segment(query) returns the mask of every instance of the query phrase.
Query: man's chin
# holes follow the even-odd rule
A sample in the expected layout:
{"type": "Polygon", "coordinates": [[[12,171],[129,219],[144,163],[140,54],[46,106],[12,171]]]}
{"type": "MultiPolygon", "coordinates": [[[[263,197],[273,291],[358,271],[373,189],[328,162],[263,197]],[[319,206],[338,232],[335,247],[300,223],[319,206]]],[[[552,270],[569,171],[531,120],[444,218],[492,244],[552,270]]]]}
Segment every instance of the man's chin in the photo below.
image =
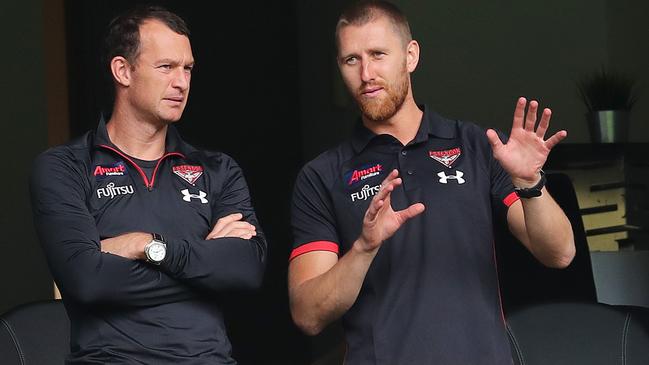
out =
{"type": "Polygon", "coordinates": [[[179,121],[180,119],[181,118],[172,117],[174,118],[167,117],[161,116],[163,117],[159,117],[160,124],[163,125],[168,125],[173,124],[179,121]]]}
{"type": "Polygon", "coordinates": [[[368,119],[372,121],[379,122],[384,121],[392,117],[395,113],[395,108],[392,108],[384,103],[378,105],[373,105],[361,104],[360,107],[362,114],[368,119]]]}
{"type": "Polygon", "coordinates": [[[182,115],[182,112],[178,112],[177,111],[170,113],[166,113],[162,115],[160,115],[160,119],[167,124],[169,124],[177,122],[181,119],[182,115]]]}

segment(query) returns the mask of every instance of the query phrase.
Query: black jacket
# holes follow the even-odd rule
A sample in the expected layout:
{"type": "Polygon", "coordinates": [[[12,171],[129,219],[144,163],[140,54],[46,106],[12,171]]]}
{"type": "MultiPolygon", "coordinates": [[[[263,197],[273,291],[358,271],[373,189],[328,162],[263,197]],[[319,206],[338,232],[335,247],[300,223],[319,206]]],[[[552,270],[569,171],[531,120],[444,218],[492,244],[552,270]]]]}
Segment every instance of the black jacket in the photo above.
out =
{"type": "Polygon", "coordinates": [[[151,178],[109,140],[105,124],[102,120],[97,130],[65,145],[50,149],[36,158],[30,184],[35,225],[50,268],[61,293],[71,321],[71,353],[68,363],[133,363],[232,364],[231,349],[215,293],[231,289],[259,288],[263,277],[267,245],[253,209],[246,182],[241,170],[232,158],[222,153],[201,151],[182,141],[174,128],[169,126],[166,141],[166,154],[155,164],[151,178]],[[166,259],[158,266],[101,252],[100,240],[133,231],[161,233],[168,241],[166,259]],[[249,240],[234,238],[204,239],[219,218],[235,212],[243,213],[245,221],[257,226],[257,236],[249,240]]]}

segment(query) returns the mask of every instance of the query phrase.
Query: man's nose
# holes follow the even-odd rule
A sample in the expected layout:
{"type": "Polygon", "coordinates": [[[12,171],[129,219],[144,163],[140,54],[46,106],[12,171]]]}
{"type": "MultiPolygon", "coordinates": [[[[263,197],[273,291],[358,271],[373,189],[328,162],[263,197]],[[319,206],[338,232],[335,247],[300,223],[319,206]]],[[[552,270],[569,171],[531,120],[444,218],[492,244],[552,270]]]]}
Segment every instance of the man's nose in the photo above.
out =
{"type": "Polygon", "coordinates": [[[373,66],[370,60],[366,59],[361,62],[361,80],[366,83],[372,81],[375,77],[373,66]]]}
{"type": "Polygon", "coordinates": [[[172,86],[181,90],[185,90],[189,87],[191,75],[190,71],[184,68],[180,67],[174,70],[174,74],[172,82],[172,86]]]}

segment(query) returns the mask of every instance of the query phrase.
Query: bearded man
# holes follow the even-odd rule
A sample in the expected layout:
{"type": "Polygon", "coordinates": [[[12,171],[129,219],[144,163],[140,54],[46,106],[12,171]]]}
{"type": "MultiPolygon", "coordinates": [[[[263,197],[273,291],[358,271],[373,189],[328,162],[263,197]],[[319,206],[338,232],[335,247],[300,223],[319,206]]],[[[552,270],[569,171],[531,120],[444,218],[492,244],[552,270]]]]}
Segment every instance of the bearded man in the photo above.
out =
{"type": "Polygon", "coordinates": [[[345,364],[391,365],[406,364],[512,364],[512,360],[502,316],[493,245],[493,224],[507,224],[515,236],[545,265],[559,268],[568,266],[575,254],[572,230],[568,219],[546,190],[542,168],[551,149],[568,134],[564,130],[544,139],[552,111],[544,109],[536,127],[538,102],[528,101],[520,97],[516,104],[512,129],[505,145],[497,132],[471,123],[444,118],[414,100],[410,77],[419,62],[419,44],[413,39],[405,16],[393,5],[383,1],[362,1],[351,6],[340,17],[336,28],[337,58],[342,78],[362,113],[352,139],[310,161],[301,171],[295,185],[292,210],[294,244],[289,266],[289,292],[292,316],[296,324],[308,334],[317,334],[328,324],[342,317],[347,348],[345,364]]]}

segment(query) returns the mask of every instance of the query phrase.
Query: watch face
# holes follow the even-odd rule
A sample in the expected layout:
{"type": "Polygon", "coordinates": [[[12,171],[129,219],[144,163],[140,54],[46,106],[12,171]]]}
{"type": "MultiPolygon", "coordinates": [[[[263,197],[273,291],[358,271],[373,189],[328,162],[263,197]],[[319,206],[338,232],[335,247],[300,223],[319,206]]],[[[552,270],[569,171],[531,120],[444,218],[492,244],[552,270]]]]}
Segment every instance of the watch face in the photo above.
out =
{"type": "Polygon", "coordinates": [[[149,258],[153,261],[158,262],[162,261],[165,257],[166,253],[166,249],[163,244],[158,243],[154,243],[149,247],[148,254],[149,258]]]}

